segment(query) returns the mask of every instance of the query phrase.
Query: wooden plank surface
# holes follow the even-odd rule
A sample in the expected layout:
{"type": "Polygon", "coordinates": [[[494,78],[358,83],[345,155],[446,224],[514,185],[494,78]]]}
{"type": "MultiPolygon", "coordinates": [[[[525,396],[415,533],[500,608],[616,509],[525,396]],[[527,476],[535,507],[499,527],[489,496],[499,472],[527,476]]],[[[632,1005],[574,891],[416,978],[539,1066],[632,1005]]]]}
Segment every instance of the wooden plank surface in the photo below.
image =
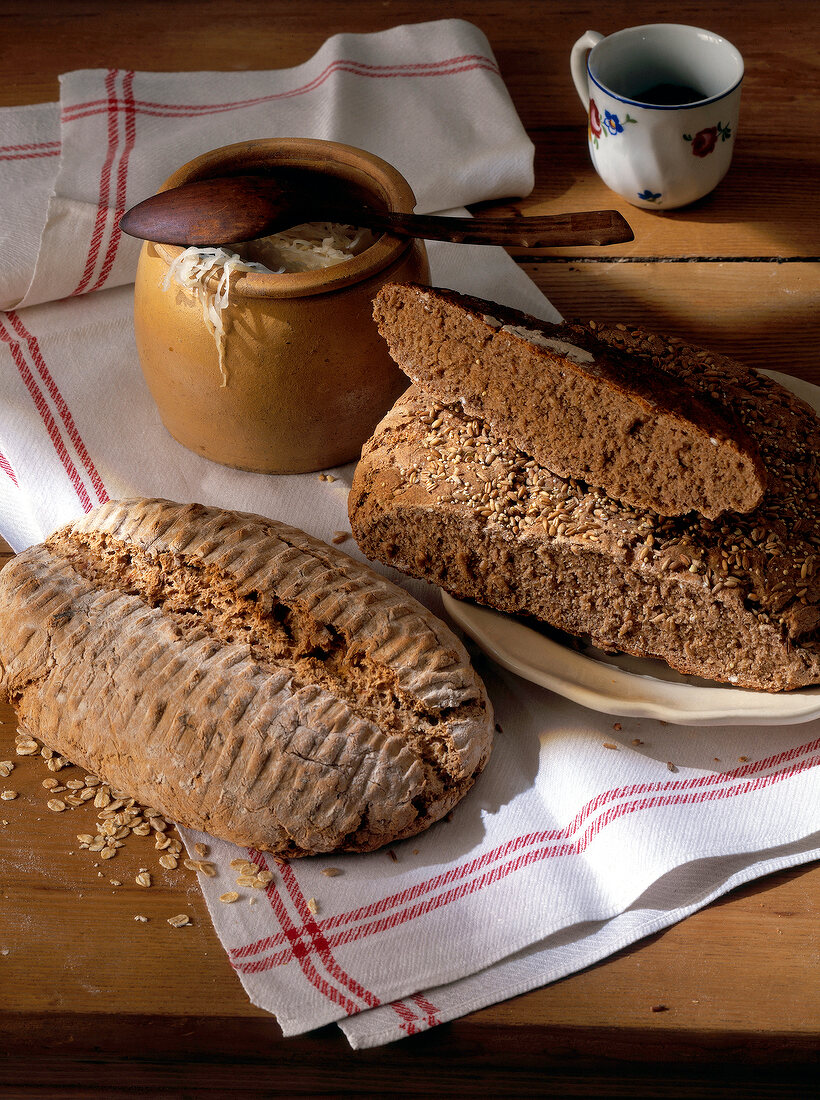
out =
{"type": "MultiPolygon", "coordinates": [[[[820,1026],[819,964],[820,865],[799,868],[752,883],[663,933],[567,979],[384,1049],[353,1054],[335,1028],[284,1041],[273,1018],[250,1005],[213,931],[192,871],[162,869],[152,842],[129,842],[116,858],[99,865],[75,843],[86,809],[49,812],[43,779],[52,776],[41,759],[15,756],[13,712],[0,706],[0,757],[17,765],[0,787],[19,791],[0,807],[0,899],[0,1096],[35,1096],[352,1095],[683,1096],[808,1097],[816,1084],[820,1026]],[[149,891],[133,881],[143,865],[155,872],[149,891]],[[166,918],[184,911],[192,926],[174,930],[166,918]]],[[[820,92],[817,7],[794,0],[747,0],[740,19],[734,0],[669,4],[479,0],[445,11],[429,0],[325,0],[295,4],[286,0],[175,0],[114,4],[99,0],[6,0],[0,11],[0,106],[57,99],[59,74],[75,68],[116,66],[156,70],[272,68],[300,64],[332,33],[373,31],[450,14],[471,19],[487,33],[518,111],[536,146],[536,189],[530,197],[493,208],[534,213],[615,206],[628,216],[636,241],[613,249],[575,249],[517,257],[562,314],[635,323],[702,342],[757,366],[785,371],[819,384],[817,303],[820,298],[817,153],[812,138],[820,92]],[[743,51],[747,68],[735,162],[716,193],[685,211],[658,214],[634,209],[603,187],[589,165],[583,114],[567,72],[570,44],[589,26],[603,31],[656,19],[692,23],[724,33],[743,51]]]]}

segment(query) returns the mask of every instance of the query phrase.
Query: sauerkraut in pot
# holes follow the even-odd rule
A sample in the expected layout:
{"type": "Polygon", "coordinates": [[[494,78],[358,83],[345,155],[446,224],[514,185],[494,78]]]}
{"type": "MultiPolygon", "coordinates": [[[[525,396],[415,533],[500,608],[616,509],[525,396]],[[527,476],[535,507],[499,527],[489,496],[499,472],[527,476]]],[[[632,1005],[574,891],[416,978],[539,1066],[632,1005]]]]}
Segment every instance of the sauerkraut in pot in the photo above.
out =
{"type": "Polygon", "coordinates": [[[374,243],[375,235],[369,230],[327,222],[311,222],[256,240],[235,244],[230,248],[193,246],[186,249],[172,262],[163,282],[163,289],[167,291],[173,283],[193,295],[200,305],[204,320],[214,338],[218,351],[221,386],[226,386],[228,382],[225,360],[225,344],[228,326],[225,311],[229,303],[231,275],[243,272],[256,272],[274,274],[315,270],[336,265],[357,255],[374,243]],[[211,275],[218,273],[219,277],[215,287],[206,285],[211,275]]]}

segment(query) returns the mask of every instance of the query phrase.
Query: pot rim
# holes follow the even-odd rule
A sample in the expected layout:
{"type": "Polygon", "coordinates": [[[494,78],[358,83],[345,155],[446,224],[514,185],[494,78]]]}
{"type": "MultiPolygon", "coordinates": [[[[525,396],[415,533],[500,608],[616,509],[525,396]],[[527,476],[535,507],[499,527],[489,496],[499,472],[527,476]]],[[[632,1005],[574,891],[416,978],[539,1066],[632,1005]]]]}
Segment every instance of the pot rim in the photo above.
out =
{"type": "MultiPolygon", "coordinates": [[[[416,198],[409,184],[396,168],[373,153],[344,143],[309,138],[274,138],[244,141],[214,149],[182,165],[158,189],[158,193],[187,182],[225,173],[226,167],[244,172],[279,162],[290,167],[309,168],[344,179],[370,191],[392,212],[412,213],[416,198]]],[[[253,272],[237,273],[231,280],[231,294],[247,298],[291,298],[324,294],[367,280],[400,259],[413,245],[413,239],[385,232],[359,254],[332,266],[304,272],[267,273],[253,272]]],[[[184,250],[182,246],[147,241],[169,266],[184,250]]],[[[219,272],[212,272],[205,282],[218,281],[219,272]]]]}

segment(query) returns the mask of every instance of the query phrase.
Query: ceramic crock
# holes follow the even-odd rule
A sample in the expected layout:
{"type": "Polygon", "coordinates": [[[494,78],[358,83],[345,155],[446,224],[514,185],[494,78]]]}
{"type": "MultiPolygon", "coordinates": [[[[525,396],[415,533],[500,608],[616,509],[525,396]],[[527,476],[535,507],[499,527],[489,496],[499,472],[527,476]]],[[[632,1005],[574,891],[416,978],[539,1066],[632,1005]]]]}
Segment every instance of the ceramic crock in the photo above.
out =
{"type": "MultiPolygon", "coordinates": [[[[185,447],[213,461],[240,469],[270,473],[308,472],[358,459],[363,443],[409,382],[390,358],[372,318],[372,300],[384,282],[430,281],[424,244],[385,233],[359,255],[331,267],[301,273],[234,273],[225,318],[224,365],[220,367],[218,346],[194,295],[174,283],[162,289],[171,263],[182,251],[180,247],[146,242],[141,251],[135,287],[135,333],[142,370],[165,427],[185,447]]],[[[209,152],[182,166],[159,190],[210,176],[260,172],[278,165],[324,173],[383,209],[411,213],[416,202],[410,187],[398,171],[375,155],[343,144],[309,139],[274,139],[243,142],[209,152]]]]}

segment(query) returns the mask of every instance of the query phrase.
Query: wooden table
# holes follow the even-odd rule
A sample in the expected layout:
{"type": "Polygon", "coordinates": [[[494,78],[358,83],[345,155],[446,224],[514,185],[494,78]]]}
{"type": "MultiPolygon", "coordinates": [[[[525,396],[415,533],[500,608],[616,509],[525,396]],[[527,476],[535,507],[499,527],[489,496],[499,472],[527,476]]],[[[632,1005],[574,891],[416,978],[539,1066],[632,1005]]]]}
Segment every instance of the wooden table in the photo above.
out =
{"type": "MultiPolygon", "coordinates": [[[[74,824],[44,808],[44,761],[14,755],[14,720],[8,706],[0,712],[0,758],[16,760],[16,770],[0,783],[21,793],[0,806],[0,1096],[122,1097],[319,1095],[522,1096],[816,1096],[820,1031],[820,866],[802,867],[752,884],[656,936],[583,973],[390,1047],[354,1054],[335,1028],[284,1041],[274,1020],[249,1004],[211,927],[192,872],[172,871],[149,892],[133,884],[145,854],[134,846],[100,867],[76,847],[74,824]],[[164,920],[177,912],[189,912],[194,925],[182,935],[164,920]]],[[[820,41],[816,5],[795,0],[719,0],[666,4],[613,0],[606,4],[479,0],[444,11],[439,3],[356,0],[199,0],[61,3],[6,0],[0,12],[0,106],[57,99],[57,74],[76,68],[117,66],[139,69],[260,69],[300,64],[333,32],[374,30],[449,14],[469,18],[486,32],[520,114],[537,147],[535,192],[510,207],[528,213],[616,206],[635,227],[635,243],[610,249],[585,248],[521,258],[522,266],[564,314],[622,320],[696,339],[761,367],[776,368],[818,383],[818,164],[816,140],[820,83],[816,61],[820,41]],[[636,210],[605,189],[591,169],[585,146],[585,121],[567,71],[570,46],[587,27],[603,31],[659,19],[704,25],[731,38],[745,56],[747,71],[734,165],[716,194],[686,210],[662,215],[636,210]]]]}

